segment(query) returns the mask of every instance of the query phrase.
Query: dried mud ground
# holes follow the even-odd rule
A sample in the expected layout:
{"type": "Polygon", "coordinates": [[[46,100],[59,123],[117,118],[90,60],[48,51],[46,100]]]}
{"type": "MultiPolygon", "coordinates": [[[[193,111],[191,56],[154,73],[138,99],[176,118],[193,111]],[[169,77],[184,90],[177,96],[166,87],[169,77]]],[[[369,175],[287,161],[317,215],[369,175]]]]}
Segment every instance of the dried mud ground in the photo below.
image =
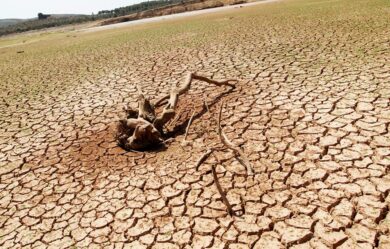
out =
{"type": "Polygon", "coordinates": [[[389,212],[390,118],[390,3],[385,0],[361,1],[286,1],[241,8],[220,13],[93,33],[67,32],[48,35],[24,45],[0,48],[0,248],[8,248],[316,248],[390,248],[390,216],[389,212]],[[175,132],[173,141],[164,149],[145,153],[125,152],[114,141],[113,130],[122,105],[135,102],[136,84],[140,84],[153,100],[167,93],[173,84],[180,84],[186,71],[197,72],[217,79],[234,78],[240,80],[233,92],[196,81],[190,94],[181,100],[179,117],[167,127],[175,132]],[[220,182],[234,208],[244,214],[230,217],[213,182],[210,166],[218,163],[211,157],[196,170],[195,163],[208,147],[220,146],[216,131],[216,115],[222,100],[226,103],[223,119],[224,131],[230,139],[241,146],[254,166],[256,174],[245,178],[245,170],[228,150],[216,153],[221,162],[216,168],[220,182]],[[183,129],[193,110],[197,113],[185,145],[183,129]],[[203,98],[210,104],[210,112],[204,112],[203,98]]]}

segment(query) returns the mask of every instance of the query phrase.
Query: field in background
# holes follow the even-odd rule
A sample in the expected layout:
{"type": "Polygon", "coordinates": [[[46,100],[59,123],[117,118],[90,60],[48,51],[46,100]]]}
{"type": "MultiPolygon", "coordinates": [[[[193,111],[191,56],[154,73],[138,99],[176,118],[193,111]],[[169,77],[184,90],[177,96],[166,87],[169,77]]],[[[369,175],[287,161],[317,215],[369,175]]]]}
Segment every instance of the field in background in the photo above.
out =
{"type": "Polygon", "coordinates": [[[137,20],[153,17],[159,16],[163,16],[191,11],[222,7],[223,6],[236,5],[250,2],[254,1],[242,0],[192,0],[190,1],[182,2],[177,4],[166,6],[161,7],[132,14],[114,18],[107,19],[100,22],[99,21],[99,25],[107,25],[137,20]]]}
{"type": "Polygon", "coordinates": [[[142,19],[157,16],[161,16],[176,13],[219,7],[226,5],[233,5],[248,2],[245,0],[188,0],[184,1],[180,0],[155,0],[153,1],[146,1],[135,4],[110,10],[101,10],[96,14],[92,13],[91,15],[69,14],[48,14],[38,13],[38,18],[20,19],[0,19],[0,37],[3,36],[40,30],[51,29],[55,27],[65,28],[72,25],[79,25],[83,24],[88,25],[94,24],[101,25],[105,25],[142,19]]]}
{"type": "Polygon", "coordinates": [[[97,20],[108,19],[114,17],[122,16],[154,9],[164,6],[176,5],[180,0],[154,0],[152,1],[147,1],[134,4],[109,10],[102,10],[95,14],[88,15],[72,14],[62,14],[38,13],[38,18],[20,19],[0,19],[0,36],[11,34],[26,32],[34,30],[40,30],[55,27],[61,27],[96,21],[97,20]]]}
{"type": "Polygon", "coordinates": [[[262,5],[234,9],[223,12],[89,33],[66,30],[0,38],[0,248],[10,248],[20,245],[63,247],[86,247],[129,244],[137,248],[155,247],[180,248],[184,247],[241,248],[289,247],[302,248],[386,248],[390,246],[389,227],[390,179],[388,174],[390,143],[390,62],[390,6],[388,0],[356,1],[328,0],[286,0],[262,5]],[[191,143],[182,146],[183,135],[178,135],[165,151],[145,153],[126,152],[116,146],[113,136],[113,128],[123,105],[135,101],[137,83],[154,99],[166,94],[173,84],[179,84],[186,71],[196,72],[218,79],[234,78],[239,80],[236,91],[226,94],[223,89],[197,84],[183,103],[180,120],[188,119],[193,109],[201,112],[204,97],[211,104],[210,111],[194,121],[189,136],[191,143]],[[198,170],[193,167],[206,147],[217,142],[214,117],[219,105],[218,96],[227,103],[223,120],[225,132],[236,144],[240,144],[255,167],[256,177],[242,177],[245,172],[229,152],[220,153],[221,164],[217,169],[222,186],[235,209],[245,208],[245,215],[233,218],[228,215],[208,171],[211,164],[216,163],[210,159],[198,170]]]}

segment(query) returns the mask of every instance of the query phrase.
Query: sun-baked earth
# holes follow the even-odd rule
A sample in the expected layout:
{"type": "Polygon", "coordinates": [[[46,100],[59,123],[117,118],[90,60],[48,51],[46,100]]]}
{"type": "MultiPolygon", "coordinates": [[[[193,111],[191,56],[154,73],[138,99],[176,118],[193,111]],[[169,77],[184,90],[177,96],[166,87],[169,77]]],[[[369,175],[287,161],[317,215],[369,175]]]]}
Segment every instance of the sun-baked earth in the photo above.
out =
{"type": "Polygon", "coordinates": [[[8,45],[23,42],[23,37],[0,41],[0,128],[0,248],[123,248],[390,248],[390,196],[390,130],[390,4],[387,0],[351,1],[286,0],[256,6],[232,9],[226,12],[92,33],[70,32],[26,36],[25,45],[8,45]],[[136,84],[140,84],[147,95],[154,99],[167,94],[173,84],[179,84],[189,70],[217,79],[234,78],[240,80],[234,91],[196,81],[189,94],[180,100],[178,119],[170,125],[176,129],[175,138],[165,149],[144,153],[126,152],[116,145],[114,134],[117,116],[122,113],[122,105],[136,102],[136,84]],[[219,180],[234,210],[245,211],[242,216],[229,216],[214,183],[210,168],[216,161],[212,156],[196,170],[195,165],[199,158],[208,148],[220,146],[215,119],[222,101],[226,103],[222,119],[225,133],[236,144],[242,146],[256,172],[254,176],[245,177],[245,169],[228,150],[216,153],[221,162],[217,169],[219,180]],[[198,114],[190,128],[187,143],[183,143],[185,124],[194,108],[198,114]],[[210,112],[202,112],[204,99],[210,104],[210,112]]]}

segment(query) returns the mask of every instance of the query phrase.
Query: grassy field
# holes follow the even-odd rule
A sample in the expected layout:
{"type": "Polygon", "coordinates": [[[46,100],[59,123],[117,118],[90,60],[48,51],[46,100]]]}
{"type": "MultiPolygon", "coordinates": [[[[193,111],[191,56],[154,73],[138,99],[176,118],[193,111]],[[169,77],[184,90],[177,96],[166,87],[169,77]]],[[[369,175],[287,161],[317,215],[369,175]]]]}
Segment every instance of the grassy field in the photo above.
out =
{"type": "Polygon", "coordinates": [[[223,12],[95,32],[61,30],[0,38],[0,247],[41,246],[88,248],[128,244],[134,248],[265,248],[272,245],[276,248],[389,248],[390,217],[388,213],[390,200],[389,156],[390,146],[390,2],[386,0],[284,0],[276,2],[234,9],[223,12]],[[193,109],[200,112],[205,98],[210,104],[210,112],[196,118],[191,127],[187,145],[182,144],[183,135],[179,132],[166,150],[146,153],[125,152],[115,144],[112,127],[124,104],[135,103],[138,84],[153,99],[168,93],[172,85],[179,84],[187,71],[196,72],[218,79],[234,78],[240,81],[231,93],[198,82],[181,103],[178,121],[188,119],[193,109]],[[215,131],[215,117],[221,98],[227,103],[223,115],[224,130],[234,143],[240,144],[254,166],[255,176],[245,177],[241,166],[228,151],[216,152],[221,161],[216,168],[221,184],[235,210],[244,210],[244,216],[229,216],[214,184],[208,167],[217,161],[209,159],[197,170],[193,166],[207,147],[220,143],[215,131]]]}

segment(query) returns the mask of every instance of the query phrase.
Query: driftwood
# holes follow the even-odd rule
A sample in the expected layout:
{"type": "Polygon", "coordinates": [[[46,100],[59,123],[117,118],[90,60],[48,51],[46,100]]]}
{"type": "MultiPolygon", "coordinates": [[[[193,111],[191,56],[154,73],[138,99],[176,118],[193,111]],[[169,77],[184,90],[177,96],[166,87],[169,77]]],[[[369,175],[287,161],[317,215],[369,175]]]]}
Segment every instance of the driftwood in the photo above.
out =
{"type": "Polygon", "coordinates": [[[236,87],[233,83],[238,81],[234,80],[216,81],[203,76],[198,75],[194,73],[187,73],[184,84],[180,87],[175,87],[171,90],[170,94],[163,97],[158,100],[153,104],[147,99],[141,89],[138,86],[138,109],[135,109],[127,107],[125,110],[127,115],[124,119],[120,120],[117,129],[117,133],[116,137],[119,145],[127,150],[135,150],[140,151],[149,149],[160,145],[164,140],[164,125],[168,123],[175,115],[175,110],[178,102],[179,96],[187,92],[190,88],[193,80],[198,80],[219,86],[225,86],[236,87]],[[155,108],[164,105],[165,105],[162,111],[158,116],[155,112],[155,108]]]}
{"type": "MultiPolygon", "coordinates": [[[[169,94],[164,96],[152,104],[146,97],[138,85],[138,109],[125,107],[126,117],[120,120],[118,125],[116,138],[120,146],[127,150],[135,150],[140,151],[150,149],[163,143],[167,143],[170,139],[165,139],[164,126],[174,118],[179,96],[186,93],[191,87],[192,80],[198,80],[219,86],[228,86],[234,88],[236,80],[217,81],[192,73],[186,75],[184,83],[181,87],[174,87],[169,94]],[[160,114],[156,114],[156,108],[165,105],[160,114]]],[[[230,141],[222,130],[221,122],[223,107],[223,102],[220,108],[217,122],[218,126],[217,132],[221,141],[224,146],[233,151],[238,161],[247,168],[247,175],[253,175],[253,169],[248,159],[240,147],[237,146],[230,141]]],[[[216,172],[216,166],[212,164],[211,171],[215,184],[223,202],[226,206],[229,215],[236,215],[219,182],[218,176],[216,172]]],[[[218,163],[221,163],[214,153],[219,148],[210,148],[197,161],[195,167],[197,171],[201,164],[206,161],[209,156],[213,154],[218,163]]],[[[193,112],[187,125],[184,138],[185,141],[192,122],[196,112],[193,112]]],[[[210,112],[208,104],[204,96],[204,104],[208,112],[210,112]]]]}

